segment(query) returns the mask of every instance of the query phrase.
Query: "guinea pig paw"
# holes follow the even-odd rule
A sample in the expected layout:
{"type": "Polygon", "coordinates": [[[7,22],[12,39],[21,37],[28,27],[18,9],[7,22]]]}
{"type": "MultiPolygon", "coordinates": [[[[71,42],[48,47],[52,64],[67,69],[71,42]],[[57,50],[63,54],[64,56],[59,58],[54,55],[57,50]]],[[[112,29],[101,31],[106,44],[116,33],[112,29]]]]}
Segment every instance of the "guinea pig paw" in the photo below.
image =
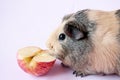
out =
{"type": "Polygon", "coordinates": [[[73,71],[73,75],[77,76],[76,77],[80,76],[83,77],[87,76],[87,74],[83,72],[79,71],[73,71]]]}

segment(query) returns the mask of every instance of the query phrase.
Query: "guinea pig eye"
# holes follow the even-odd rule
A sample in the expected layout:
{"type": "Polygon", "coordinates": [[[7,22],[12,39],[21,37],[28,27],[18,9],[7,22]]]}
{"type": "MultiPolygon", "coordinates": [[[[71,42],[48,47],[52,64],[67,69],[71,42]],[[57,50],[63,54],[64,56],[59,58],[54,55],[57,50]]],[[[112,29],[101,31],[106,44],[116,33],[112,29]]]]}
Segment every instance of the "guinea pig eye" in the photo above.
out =
{"type": "Polygon", "coordinates": [[[61,33],[59,36],[59,40],[64,40],[66,37],[64,33],[61,33]]]}

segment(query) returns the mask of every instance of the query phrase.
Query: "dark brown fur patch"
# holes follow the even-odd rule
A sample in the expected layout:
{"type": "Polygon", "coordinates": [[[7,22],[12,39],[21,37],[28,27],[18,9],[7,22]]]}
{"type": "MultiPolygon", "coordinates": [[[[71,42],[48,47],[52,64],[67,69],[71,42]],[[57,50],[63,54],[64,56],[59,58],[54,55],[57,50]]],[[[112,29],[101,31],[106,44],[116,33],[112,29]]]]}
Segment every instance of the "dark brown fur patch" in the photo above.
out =
{"type": "Polygon", "coordinates": [[[120,10],[117,10],[115,13],[117,19],[119,23],[118,22],[119,26],[119,35],[118,33],[117,38],[119,41],[120,43],[120,10]]]}
{"type": "Polygon", "coordinates": [[[120,10],[117,10],[115,14],[116,14],[119,20],[120,20],[120,10]]]}
{"type": "MultiPolygon", "coordinates": [[[[120,43],[120,10],[117,10],[115,13],[117,20],[118,18],[119,26],[119,35],[118,33],[117,38],[119,41],[120,43]]],[[[120,55],[119,57],[119,61],[117,61],[118,65],[117,66],[117,74],[120,75],[120,55]]]]}

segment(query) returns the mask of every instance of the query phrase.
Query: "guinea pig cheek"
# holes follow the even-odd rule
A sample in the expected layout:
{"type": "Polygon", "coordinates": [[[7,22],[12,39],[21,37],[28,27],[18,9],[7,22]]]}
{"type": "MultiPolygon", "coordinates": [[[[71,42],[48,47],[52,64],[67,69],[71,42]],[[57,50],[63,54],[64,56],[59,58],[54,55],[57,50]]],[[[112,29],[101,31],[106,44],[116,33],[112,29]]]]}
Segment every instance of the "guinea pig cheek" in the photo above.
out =
{"type": "Polygon", "coordinates": [[[57,58],[61,60],[65,59],[64,58],[64,51],[61,45],[60,44],[56,44],[58,45],[54,46],[54,54],[56,57],[57,58]]]}

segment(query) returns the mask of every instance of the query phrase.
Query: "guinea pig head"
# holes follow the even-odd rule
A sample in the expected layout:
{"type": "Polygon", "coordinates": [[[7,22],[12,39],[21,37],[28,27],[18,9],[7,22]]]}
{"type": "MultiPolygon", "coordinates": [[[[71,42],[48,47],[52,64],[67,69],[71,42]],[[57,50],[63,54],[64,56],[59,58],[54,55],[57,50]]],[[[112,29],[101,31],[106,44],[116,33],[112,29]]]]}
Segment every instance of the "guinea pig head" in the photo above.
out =
{"type": "Polygon", "coordinates": [[[76,56],[81,56],[85,53],[88,53],[91,48],[92,48],[91,43],[89,39],[89,35],[88,28],[87,28],[85,23],[87,23],[88,25],[87,19],[85,13],[88,10],[83,10],[85,11],[80,11],[76,13],[70,14],[64,17],[61,24],[60,25],[56,30],[52,33],[47,42],[47,46],[51,52],[51,54],[55,55],[57,58],[63,61],[65,59],[69,57],[69,58],[72,57],[71,59],[76,59],[76,56]]]}

